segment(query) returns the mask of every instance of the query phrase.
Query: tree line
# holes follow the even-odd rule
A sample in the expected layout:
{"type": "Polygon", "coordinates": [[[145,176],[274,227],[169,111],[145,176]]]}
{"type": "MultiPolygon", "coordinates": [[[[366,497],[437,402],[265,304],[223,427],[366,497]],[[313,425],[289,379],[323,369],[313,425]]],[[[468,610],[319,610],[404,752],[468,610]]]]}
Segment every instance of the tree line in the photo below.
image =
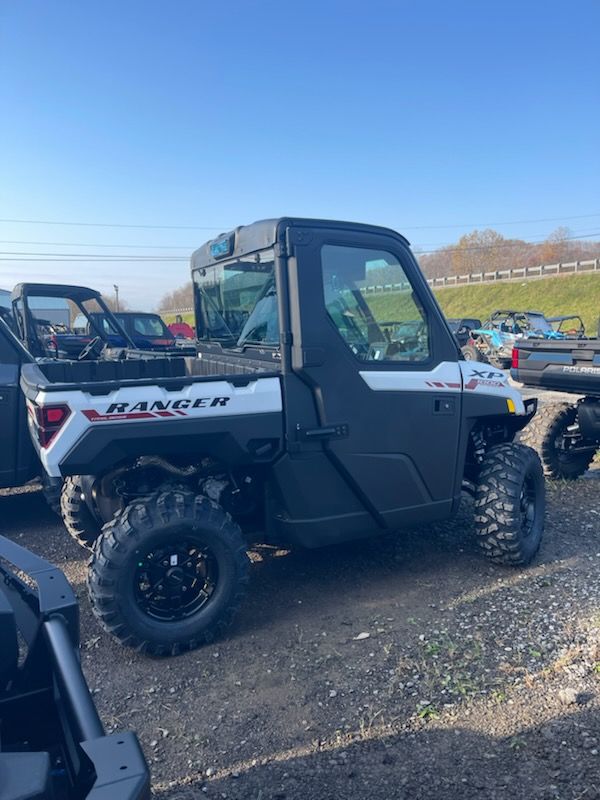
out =
{"type": "Polygon", "coordinates": [[[427,278],[434,278],[481,272],[486,272],[589,259],[600,255],[600,242],[576,240],[567,227],[559,227],[542,242],[532,243],[520,239],[506,238],[494,229],[476,230],[461,237],[458,242],[439,249],[432,253],[421,253],[414,251],[427,278]]]}

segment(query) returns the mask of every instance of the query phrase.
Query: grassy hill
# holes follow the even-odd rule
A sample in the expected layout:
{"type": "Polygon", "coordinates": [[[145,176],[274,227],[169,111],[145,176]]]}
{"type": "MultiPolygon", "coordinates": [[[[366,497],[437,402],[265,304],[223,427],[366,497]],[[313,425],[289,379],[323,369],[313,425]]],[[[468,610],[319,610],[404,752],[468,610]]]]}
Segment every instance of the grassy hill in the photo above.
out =
{"type": "MultiPolygon", "coordinates": [[[[550,316],[574,313],[581,314],[589,334],[594,335],[598,328],[598,319],[600,315],[600,273],[585,275],[572,275],[524,281],[503,282],[438,289],[434,291],[446,317],[477,317],[483,320],[496,308],[513,308],[521,310],[539,310],[550,316]]],[[[380,319],[400,320],[411,317],[415,312],[403,313],[408,297],[406,293],[391,292],[369,296],[369,303],[381,314],[380,319]]],[[[194,324],[193,313],[182,314],[186,322],[194,324]]],[[[174,322],[174,315],[163,314],[166,323],[174,322]]]]}
{"type": "MultiPolygon", "coordinates": [[[[485,319],[495,308],[510,308],[541,311],[548,316],[576,313],[582,317],[589,335],[594,335],[598,328],[598,319],[600,315],[600,273],[586,275],[573,275],[524,281],[515,281],[436,289],[435,294],[446,316],[452,318],[467,316],[485,319]]],[[[394,319],[396,314],[401,313],[403,304],[403,294],[390,292],[385,294],[370,296],[369,301],[388,319],[394,319]]]]}

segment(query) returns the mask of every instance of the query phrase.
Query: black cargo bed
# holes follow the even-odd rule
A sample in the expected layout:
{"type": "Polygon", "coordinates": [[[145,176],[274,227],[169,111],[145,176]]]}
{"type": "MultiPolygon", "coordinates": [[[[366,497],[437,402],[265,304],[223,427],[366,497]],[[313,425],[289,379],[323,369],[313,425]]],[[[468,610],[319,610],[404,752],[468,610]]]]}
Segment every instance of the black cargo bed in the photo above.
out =
{"type": "Polygon", "coordinates": [[[558,341],[536,340],[524,340],[517,343],[516,353],[511,374],[514,379],[528,386],[540,387],[546,389],[590,396],[600,396],[600,339],[566,340],[558,341]]]}

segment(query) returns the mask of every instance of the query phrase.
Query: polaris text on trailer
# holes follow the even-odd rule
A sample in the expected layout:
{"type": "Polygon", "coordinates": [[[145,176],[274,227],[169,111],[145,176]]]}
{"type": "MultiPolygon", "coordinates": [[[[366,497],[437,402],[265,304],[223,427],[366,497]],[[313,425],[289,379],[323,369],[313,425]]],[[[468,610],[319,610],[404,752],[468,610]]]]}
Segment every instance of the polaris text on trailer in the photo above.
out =
{"type": "Polygon", "coordinates": [[[28,399],[31,434],[49,475],[66,477],[62,511],[72,534],[94,548],[88,577],[93,609],[105,628],[125,643],[155,654],[170,654],[207,642],[226,627],[241,601],[249,579],[248,541],[317,547],[450,517],[457,511],[463,487],[474,494],[476,534],[484,552],[494,560],[515,565],[528,563],[539,548],[544,522],[544,482],[538,454],[512,440],[535,414],[536,400],[524,402],[501,371],[480,363],[466,362],[403,236],[391,230],[362,224],[286,218],[244,226],[203,245],[192,256],[198,341],[198,357],[106,362],[87,361],[28,364],[23,368],[22,387],[28,399]],[[397,293],[393,327],[375,298],[363,292],[373,269],[403,270],[405,290],[397,293]],[[415,323],[419,336],[394,336],[404,323],[415,323]]]}

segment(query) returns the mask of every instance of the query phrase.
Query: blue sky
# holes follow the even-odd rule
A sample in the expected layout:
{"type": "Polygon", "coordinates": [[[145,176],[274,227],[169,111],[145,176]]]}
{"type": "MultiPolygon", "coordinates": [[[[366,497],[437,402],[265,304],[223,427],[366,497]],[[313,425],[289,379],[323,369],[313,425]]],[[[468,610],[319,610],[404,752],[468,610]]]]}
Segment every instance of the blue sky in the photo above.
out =
{"type": "Polygon", "coordinates": [[[582,236],[600,231],[600,70],[597,57],[600,4],[597,0],[566,2],[398,2],[223,0],[217,3],[198,0],[101,0],[3,0],[0,8],[0,219],[150,225],[146,228],[93,227],[0,222],[2,260],[0,266],[0,287],[9,288],[18,280],[78,281],[107,291],[118,282],[123,296],[136,306],[150,308],[163,293],[187,280],[189,252],[218,231],[265,217],[287,214],[350,219],[385,224],[404,232],[416,247],[431,249],[485,224],[526,220],[549,220],[494,226],[504,234],[538,240],[563,223],[582,236]],[[169,256],[171,260],[64,263],[62,253],[169,256]],[[31,254],[55,253],[56,261],[30,261],[31,254]],[[161,229],[153,226],[193,226],[195,230],[161,229]]]}

